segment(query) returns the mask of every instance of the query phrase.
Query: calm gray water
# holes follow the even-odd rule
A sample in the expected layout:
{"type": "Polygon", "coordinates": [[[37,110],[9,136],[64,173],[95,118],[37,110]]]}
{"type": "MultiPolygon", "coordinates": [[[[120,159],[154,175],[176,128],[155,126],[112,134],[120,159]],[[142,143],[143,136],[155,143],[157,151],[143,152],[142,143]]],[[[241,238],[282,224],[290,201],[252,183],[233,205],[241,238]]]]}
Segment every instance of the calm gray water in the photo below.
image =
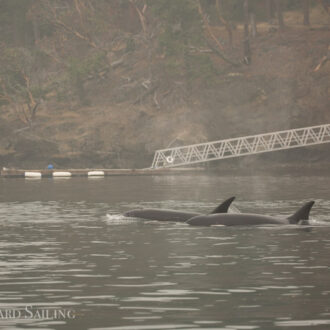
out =
{"type": "Polygon", "coordinates": [[[141,177],[112,177],[101,179],[82,178],[29,180],[21,179],[0,179],[0,329],[197,329],[330,329],[330,177],[318,176],[307,177],[297,176],[248,176],[242,177],[206,175],[189,176],[141,177]],[[225,227],[195,228],[182,224],[139,221],[122,217],[121,212],[138,207],[160,207],[205,212],[213,209],[217,203],[233,195],[238,196],[230,212],[251,212],[275,215],[290,215],[304,202],[313,199],[316,203],[311,214],[313,227],[286,226],[272,227],[225,227]],[[56,310],[71,314],[54,318],[56,310]],[[42,311],[54,313],[47,317],[41,315],[42,311]]]}

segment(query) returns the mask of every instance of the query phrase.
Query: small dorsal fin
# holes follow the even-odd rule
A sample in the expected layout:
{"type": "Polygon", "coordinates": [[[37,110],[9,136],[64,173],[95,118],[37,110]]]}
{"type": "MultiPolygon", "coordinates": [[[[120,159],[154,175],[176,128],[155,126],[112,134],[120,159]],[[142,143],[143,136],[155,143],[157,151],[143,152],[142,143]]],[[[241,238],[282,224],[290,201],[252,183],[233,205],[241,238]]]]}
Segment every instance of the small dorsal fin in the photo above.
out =
{"type": "Polygon", "coordinates": [[[298,211],[289,217],[286,219],[288,219],[290,224],[296,224],[301,220],[308,220],[310,211],[315,202],[314,201],[310,201],[310,202],[305,203],[298,211]]]}
{"type": "Polygon", "coordinates": [[[210,214],[225,213],[229,212],[228,211],[228,209],[235,198],[236,197],[232,197],[226,200],[215,208],[210,214]]]}

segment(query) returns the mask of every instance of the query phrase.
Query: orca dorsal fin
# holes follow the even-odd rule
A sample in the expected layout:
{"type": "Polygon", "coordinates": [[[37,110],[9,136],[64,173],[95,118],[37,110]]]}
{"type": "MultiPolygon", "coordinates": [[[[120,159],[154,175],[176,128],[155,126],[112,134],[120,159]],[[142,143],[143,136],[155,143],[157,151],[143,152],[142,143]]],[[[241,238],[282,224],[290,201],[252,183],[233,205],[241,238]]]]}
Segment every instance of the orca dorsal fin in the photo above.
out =
{"type": "Polygon", "coordinates": [[[288,219],[290,224],[296,224],[301,220],[308,220],[310,211],[315,202],[314,201],[310,201],[310,202],[305,203],[298,211],[289,217],[286,219],[288,219]]]}
{"type": "Polygon", "coordinates": [[[234,196],[226,200],[215,208],[210,214],[225,213],[229,212],[228,211],[228,209],[235,198],[234,196]]]}

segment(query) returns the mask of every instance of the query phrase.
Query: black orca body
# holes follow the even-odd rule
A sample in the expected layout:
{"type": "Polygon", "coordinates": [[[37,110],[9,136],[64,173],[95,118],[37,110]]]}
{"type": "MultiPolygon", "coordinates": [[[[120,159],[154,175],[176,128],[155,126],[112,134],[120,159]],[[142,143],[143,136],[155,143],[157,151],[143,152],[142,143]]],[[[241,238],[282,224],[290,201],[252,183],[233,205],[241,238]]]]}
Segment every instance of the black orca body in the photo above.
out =
{"type": "MultiPolygon", "coordinates": [[[[200,213],[188,212],[164,209],[135,209],[124,213],[124,216],[129,217],[140,218],[148,220],[168,221],[181,222],[185,222],[190,219],[201,215],[200,213]]],[[[223,213],[227,212],[230,205],[235,198],[236,197],[231,197],[222,203],[211,212],[211,214],[223,213]]]]}
{"type": "Polygon", "coordinates": [[[220,214],[200,215],[192,218],[187,221],[188,225],[201,226],[222,225],[226,226],[249,225],[273,225],[280,224],[278,225],[296,224],[301,223],[306,224],[304,221],[308,220],[310,211],[315,201],[312,201],[307,203],[302,207],[294,214],[287,218],[279,218],[275,217],[256,214],[246,214],[242,213],[234,214],[220,214]]]}

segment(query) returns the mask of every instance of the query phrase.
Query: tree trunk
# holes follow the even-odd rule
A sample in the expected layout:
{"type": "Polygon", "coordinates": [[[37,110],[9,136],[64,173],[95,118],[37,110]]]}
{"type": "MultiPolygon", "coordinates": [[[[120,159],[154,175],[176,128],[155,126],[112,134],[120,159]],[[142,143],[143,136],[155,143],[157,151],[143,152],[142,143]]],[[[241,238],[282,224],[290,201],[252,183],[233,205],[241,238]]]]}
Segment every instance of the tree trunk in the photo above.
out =
{"type": "Polygon", "coordinates": [[[305,26],[309,26],[310,24],[309,9],[310,11],[310,0],[304,0],[303,4],[304,18],[303,23],[305,26]]]}
{"type": "Polygon", "coordinates": [[[243,6],[244,16],[244,59],[246,63],[246,64],[250,64],[251,60],[251,53],[249,35],[249,0],[244,0],[243,6]]]}
{"type": "Polygon", "coordinates": [[[255,13],[251,13],[250,16],[251,33],[252,38],[255,38],[257,34],[257,30],[256,17],[255,13]]]}
{"type": "Polygon", "coordinates": [[[276,3],[276,8],[278,20],[278,22],[280,30],[283,30],[284,28],[283,12],[282,5],[282,0],[276,0],[275,5],[276,3]]]}
{"type": "Polygon", "coordinates": [[[267,9],[267,18],[269,23],[271,22],[274,17],[274,0],[268,0],[266,1],[267,9]]]}

